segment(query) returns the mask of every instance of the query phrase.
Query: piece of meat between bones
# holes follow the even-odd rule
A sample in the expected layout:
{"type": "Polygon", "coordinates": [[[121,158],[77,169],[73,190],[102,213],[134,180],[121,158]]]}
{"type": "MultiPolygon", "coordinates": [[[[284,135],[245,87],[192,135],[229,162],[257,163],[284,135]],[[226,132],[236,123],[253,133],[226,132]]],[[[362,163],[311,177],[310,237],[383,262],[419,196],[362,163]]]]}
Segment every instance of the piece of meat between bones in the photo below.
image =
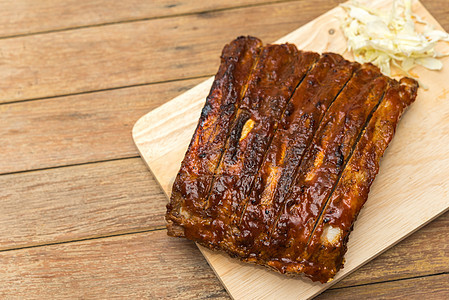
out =
{"type": "Polygon", "coordinates": [[[414,79],[403,78],[399,82],[381,74],[378,68],[370,64],[353,63],[334,53],[317,53],[298,50],[293,44],[263,45],[259,39],[252,37],[239,37],[223,48],[220,66],[207,99],[194,134],[174,183],[166,215],[168,234],[177,237],[185,237],[211,249],[221,250],[244,261],[255,263],[286,274],[303,274],[315,281],[326,282],[332,279],[343,265],[349,234],[360,211],[368,196],[369,189],[379,169],[379,162],[393,136],[402,113],[416,99],[418,84],[414,79]]]}

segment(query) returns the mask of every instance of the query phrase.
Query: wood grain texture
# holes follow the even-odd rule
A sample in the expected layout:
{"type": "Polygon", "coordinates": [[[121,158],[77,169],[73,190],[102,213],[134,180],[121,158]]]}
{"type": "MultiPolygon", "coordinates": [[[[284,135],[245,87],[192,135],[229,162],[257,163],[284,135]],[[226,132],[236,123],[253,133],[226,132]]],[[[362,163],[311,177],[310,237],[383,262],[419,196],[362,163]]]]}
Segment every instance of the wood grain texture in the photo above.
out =
{"type": "Polygon", "coordinates": [[[257,4],[261,5],[265,2],[283,2],[281,1],[233,0],[227,0],[215,2],[196,0],[183,1],[169,0],[147,1],[138,0],[118,1],[97,0],[89,1],[66,0],[62,1],[52,0],[18,0],[12,1],[0,0],[0,37],[11,36],[66,29],[70,28],[136,20],[142,19],[155,18],[209,11],[257,4]]]}
{"type": "Polygon", "coordinates": [[[2,285],[0,285],[0,299],[53,299],[57,298],[88,299],[202,299],[210,298],[229,299],[226,293],[194,244],[188,241],[168,237],[165,230],[77,242],[4,252],[0,252],[0,258],[2,285]]]}
{"type": "MultiPolygon", "coordinates": [[[[122,232],[131,232],[166,227],[164,218],[166,199],[155,181],[138,159],[129,159],[119,161],[94,164],[25,173],[0,176],[0,184],[11,188],[0,192],[2,207],[0,214],[0,249],[17,248],[99,236],[105,236],[122,232]]],[[[341,287],[431,274],[449,271],[449,249],[446,244],[449,239],[449,212],[442,216],[398,245],[338,283],[335,287],[341,287]]],[[[184,261],[195,263],[190,256],[186,256],[184,261]]],[[[172,263],[167,259],[167,264],[172,263]]]]}
{"type": "MultiPolygon", "coordinates": [[[[18,38],[0,39],[0,62],[1,66],[0,103],[26,99],[40,99],[31,105],[34,101],[0,106],[0,173],[122,157],[135,154],[135,147],[130,145],[129,126],[137,116],[166,101],[190,85],[189,81],[176,82],[75,96],[43,100],[38,98],[144,83],[148,80],[163,81],[215,73],[222,45],[239,34],[255,34],[270,42],[334,6],[340,1],[298,1],[261,7],[180,16],[184,14],[250,4],[253,0],[221,1],[123,1],[119,3],[100,0],[88,1],[19,0],[15,1],[0,1],[0,36],[30,34],[37,31],[61,30],[65,28],[152,18],[160,20],[136,22],[135,33],[131,22],[124,30],[119,24],[18,38]],[[182,66],[192,56],[198,65],[187,65],[187,76],[182,66]],[[207,33],[209,27],[226,38],[217,37],[207,33]],[[153,29],[163,33],[145,37],[153,29]],[[145,56],[149,48],[155,60],[145,56]],[[179,38],[183,43],[180,49],[175,49],[179,38]],[[182,49],[198,42],[205,48],[194,46],[182,49]],[[142,36],[147,39],[143,42],[133,42],[142,36]],[[138,63],[149,64],[139,69],[138,63]]],[[[129,232],[136,232],[164,226],[163,216],[166,200],[156,182],[137,158],[117,161],[0,176],[0,249],[37,245],[44,245],[34,248],[0,252],[0,298],[13,299],[80,298],[165,298],[173,299],[204,298],[228,299],[227,294],[198,250],[191,242],[174,239],[167,240],[165,230],[49,246],[44,244],[129,232]]],[[[343,288],[325,293],[326,298],[359,299],[361,295],[373,298],[408,298],[433,299],[441,295],[441,281],[431,276],[425,285],[415,281],[408,290],[370,283],[447,272],[449,213],[436,220],[334,286],[343,288]],[[348,287],[361,284],[369,284],[362,287],[348,287]]],[[[421,0],[443,27],[449,31],[449,2],[445,0],[421,0]]],[[[425,114],[419,120],[430,122],[425,114]]]]}
{"type": "MultiPolygon", "coordinates": [[[[320,0],[315,2],[301,1],[279,3],[222,11],[216,11],[173,18],[166,18],[66,31],[0,40],[0,60],[3,70],[0,74],[0,102],[8,102],[26,99],[32,99],[126,86],[213,74],[219,64],[218,56],[224,44],[239,35],[254,35],[270,42],[300,26],[342,2],[338,0],[320,0]]],[[[433,2],[427,2],[444,21],[444,12],[449,10],[449,3],[439,1],[433,2]]]]}
{"type": "Polygon", "coordinates": [[[139,158],[130,159],[16,174],[0,176],[0,187],[8,187],[0,190],[1,207],[0,212],[0,250],[100,236],[120,233],[146,230],[164,227],[164,217],[166,200],[156,183],[139,158]]]}
{"type": "MultiPolygon", "coordinates": [[[[449,162],[447,158],[449,154],[445,145],[449,144],[447,134],[449,125],[444,121],[449,110],[445,80],[449,75],[449,58],[444,58],[443,62],[446,66],[438,73],[418,68],[413,71],[430,86],[428,91],[421,90],[419,96],[399,125],[396,136],[383,159],[380,173],[373,186],[372,191],[349,242],[345,268],[338,274],[333,282],[324,285],[314,284],[306,280],[288,279],[275,273],[240,262],[221,253],[216,253],[200,247],[206,258],[233,297],[244,299],[289,297],[294,298],[307,298],[313,296],[334,284],[340,279],[436,217],[449,208],[449,186],[443,179],[449,162]],[[438,166],[431,163],[438,160],[438,166]]],[[[170,194],[171,186],[191,136],[211,83],[210,79],[143,117],[135,125],[133,134],[140,152],[166,193],[170,194]]],[[[320,52],[327,51],[343,53],[345,49],[345,41],[339,28],[339,18],[344,15],[342,9],[338,8],[329,12],[279,40],[293,42],[300,48],[320,52]],[[330,29],[334,29],[335,34],[329,35],[330,29]]],[[[415,3],[414,8],[419,15],[438,26],[435,20],[419,3],[415,3]]],[[[391,1],[377,1],[378,6],[387,6],[391,1]]],[[[441,51],[449,51],[448,44],[441,44],[441,51]]]]}
{"type": "MultiPolygon", "coordinates": [[[[142,297],[156,299],[200,299],[207,298],[230,299],[197,248],[191,241],[168,237],[165,229],[150,232],[33,248],[4,252],[0,252],[0,264],[7,267],[3,269],[2,280],[4,284],[0,285],[0,296],[4,298],[16,297],[21,298],[59,298],[63,297],[81,298],[142,297]]],[[[373,274],[371,284],[361,287],[340,288],[323,293],[323,299],[352,299],[359,295],[369,295],[378,299],[380,295],[389,299],[396,296],[411,298],[435,291],[442,292],[442,287],[447,289],[447,284],[442,286],[443,281],[437,280],[435,288],[430,285],[435,276],[429,277],[429,284],[424,285],[419,282],[412,281],[418,288],[408,285],[408,280],[395,281],[400,284],[383,283],[384,277],[376,270],[373,274]],[[402,285],[409,288],[399,289],[402,285]]],[[[421,276],[419,267],[414,276],[421,276]]],[[[431,227],[433,223],[423,228],[431,227]]],[[[387,255],[391,250],[381,256],[387,255]]]]}
{"type": "Polygon", "coordinates": [[[380,283],[378,284],[361,286],[342,289],[329,290],[318,296],[315,300],[332,299],[344,299],[348,300],[371,299],[427,299],[449,299],[449,289],[448,285],[449,279],[449,274],[442,274],[433,276],[421,278],[415,278],[404,280],[380,283]]]}
{"type": "Polygon", "coordinates": [[[307,1],[289,2],[184,16],[118,24],[67,31],[5,39],[0,39],[0,64],[3,70],[0,74],[0,102],[9,102],[26,99],[32,99],[126,86],[208,75],[215,73],[219,63],[219,55],[224,44],[240,35],[255,35],[267,42],[273,41],[336,5],[334,1],[320,0],[312,2],[307,1]],[[267,28],[276,28],[276,30],[267,30],[267,28]]]}
{"type": "Polygon", "coordinates": [[[445,272],[449,272],[449,249],[448,245],[449,237],[449,211],[406,239],[379,256],[342,280],[330,289],[395,280],[419,276],[423,276],[445,272]]]}
{"type": "Polygon", "coordinates": [[[423,0],[421,1],[420,1],[424,6],[436,19],[441,26],[448,32],[449,30],[449,18],[447,17],[449,14],[449,5],[448,1],[444,0],[423,0]]]}
{"type": "Polygon", "coordinates": [[[132,126],[139,117],[177,95],[199,83],[201,79],[189,80],[135,87],[63,97],[59,98],[0,105],[0,137],[9,142],[3,144],[0,154],[0,173],[4,173],[68,165],[134,156],[139,155],[130,134],[132,126]]]}

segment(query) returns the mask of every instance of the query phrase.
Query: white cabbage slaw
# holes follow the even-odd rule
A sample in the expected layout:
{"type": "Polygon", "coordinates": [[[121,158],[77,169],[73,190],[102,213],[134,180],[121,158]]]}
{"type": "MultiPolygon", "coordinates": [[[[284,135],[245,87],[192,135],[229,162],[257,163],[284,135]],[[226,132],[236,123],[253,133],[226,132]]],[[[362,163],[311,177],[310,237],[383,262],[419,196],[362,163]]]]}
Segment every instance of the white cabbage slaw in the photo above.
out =
{"type": "Polygon", "coordinates": [[[346,11],[347,15],[340,25],[347,40],[347,47],[353,54],[355,60],[361,63],[370,62],[379,67],[384,74],[391,76],[391,63],[399,68],[406,76],[414,77],[408,72],[418,64],[430,70],[440,70],[443,65],[439,58],[449,54],[438,53],[435,49],[436,43],[440,41],[449,42],[449,34],[434,28],[420,17],[412,12],[412,0],[394,0],[390,12],[385,12],[365,6],[357,1],[352,1],[339,5],[346,11]],[[415,22],[425,25],[423,32],[416,31],[415,22]]]}

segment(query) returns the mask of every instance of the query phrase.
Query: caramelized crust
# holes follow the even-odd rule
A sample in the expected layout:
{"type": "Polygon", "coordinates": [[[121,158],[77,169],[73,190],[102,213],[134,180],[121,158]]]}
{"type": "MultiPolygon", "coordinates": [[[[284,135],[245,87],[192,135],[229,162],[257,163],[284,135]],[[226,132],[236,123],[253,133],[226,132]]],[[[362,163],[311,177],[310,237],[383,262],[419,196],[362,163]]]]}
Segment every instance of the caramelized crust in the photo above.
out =
{"type": "Polygon", "coordinates": [[[415,99],[418,86],[416,82],[405,77],[399,83],[392,80],[382,102],[372,117],[355,149],[351,158],[342,175],[340,180],[325,209],[311,238],[304,257],[309,262],[304,272],[308,275],[318,279],[323,282],[333,277],[342,265],[349,234],[360,211],[367,199],[370,187],[379,169],[379,161],[393,137],[396,127],[403,112],[415,99]]]}
{"type": "Polygon", "coordinates": [[[295,172],[303,157],[306,150],[310,144],[323,116],[335,98],[351,77],[355,69],[359,68],[359,64],[346,61],[340,55],[331,53],[324,53],[297,89],[283,117],[265,158],[249,197],[245,201],[247,205],[244,213],[236,214],[241,221],[237,231],[233,231],[233,235],[238,235],[236,242],[241,254],[248,252],[252,257],[256,254],[251,250],[256,242],[259,245],[267,239],[281,207],[286,193],[289,189],[295,172]]]}
{"type": "Polygon", "coordinates": [[[186,218],[190,219],[193,215],[199,217],[203,215],[203,205],[209,191],[213,176],[220,159],[238,108],[247,88],[249,78],[257,62],[262,45],[259,39],[251,37],[240,37],[224,47],[221,57],[221,64],[201,113],[198,124],[174,184],[170,201],[167,207],[166,217],[168,225],[169,234],[176,236],[184,236],[184,230],[177,225],[182,224],[186,218]]]}
{"type": "MultiPolygon", "coordinates": [[[[262,51],[254,72],[251,76],[246,93],[238,110],[236,119],[217,170],[204,208],[207,218],[211,219],[211,223],[191,224],[184,226],[186,236],[192,239],[199,239],[213,231],[214,236],[207,241],[212,244],[217,245],[224,242],[224,236],[242,202],[247,196],[267,149],[278,126],[279,121],[294,91],[318,56],[314,53],[298,51],[294,45],[288,44],[281,45],[268,45],[262,51]]],[[[227,249],[232,251],[232,245],[227,249]]]]}
{"type": "Polygon", "coordinates": [[[221,64],[180,170],[176,178],[166,216],[168,235],[186,237],[212,249],[220,249],[243,260],[266,266],[282,273],[295,274],[303,273],[315,281],[325,282],[331,279],[342,266],[348,237],[357,216],[367,198],[369,189],[378,171],[379,161],[392,138],[401,114],[416,97],[417,84],[414,80],[405,78],[399,83],[381,74],[379,69],[369,64],[361,65],[344,60],[339,54],[326,53],[321,56],[315,53],[298,51],[292,44],[262,46],[260,40],[250,37],[240,37],[224,47],[221,64]]]}
{"type": "Polygon", "coordinates": [[[387,86],[387,78],[381,75],[379,70],[371,65],[364,65],[357,72],[329,109],[323,119],[306,156],[299,168],[296,178],[284,205],[283,210],[273,231],[269,245],[270,266],[278,268],[281,273],[301,271],[302,265],[293,263],[301,259],[303,250],[307,244],[308,239],[316,221],[327,199],[330,195],[350,155],[355,143],[371,114],[380,101],[387,86]],[[277,264],[279,260],[290,260],[292,264],[277,264]]]}

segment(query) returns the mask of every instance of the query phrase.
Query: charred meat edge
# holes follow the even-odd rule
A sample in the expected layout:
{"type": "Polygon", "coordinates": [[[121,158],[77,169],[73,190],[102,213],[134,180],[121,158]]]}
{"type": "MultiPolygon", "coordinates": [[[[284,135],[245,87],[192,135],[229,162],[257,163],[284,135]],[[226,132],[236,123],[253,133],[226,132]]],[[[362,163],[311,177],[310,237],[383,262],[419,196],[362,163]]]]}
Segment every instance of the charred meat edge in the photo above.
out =
{"type": "Polygon", "coordinates": [[[358,214],[365,203],[371,186],[379,170],[379,162],[394,135],[396,127],[404,111],[416,98],[418,86],[417,82],[408,78],[403,78],[399,83],[392,80],[382,102],[371,119],[356,147],[347,165],[335,190],[324,209],[306,250],[308,265],[304,271],[322,282],[326,281],[334,276],[342,266],[348,238],[358,214]]]}
{"type": "Polygon", "coordinates": [[[356,63],[351,63],[343,59],[340,55],[331,53],[324,53],[297,89],[289,106],[283,116],[278,130],[275,135],[250,193],[244,204],[243,210],[237,214],[239,222],[230,234],[234,235],[236,251],[241,256],[248,256],[248,251],[257,240],[262,241],[266,238],[274,221],[272,217],[277,215],[283,201],[285,194],[289,189],[295,171],[300,164],[325,113],[352,76],[354,71],[361,66],[356,63]]]}
{"type": "Polygon", "coordinates": [[[280,119],[294,91],[318,57],[316,53],[298,51],[294,45],[288,44],[281,45],[269,45],[264,48],[255,71],[252,75],[245,95],[238,110],[235,125],[231,132],[223,155],[213,181],[209,195],[206,200],[205,213],[207,217],[200,222],[184,223],[185,234],[191,239],[206,243],[215,247],[228,248],[220,246],[224,241],[223,237],[236,211],[245,197],[258,171],[263,158],[277,128],[280,119]]]}
{"type": "Polygon", "coordinates": [[[246,90],[250,76],[254,70],[263,44],[259,39],[251,37],[240,37],[224,47],[221,57],[221,62],[219,70],[215,78],[210,92],[203,107],[198,124],[174,184],[166,215],[168,234],[174,236],[184,236],[184,229],[179,225],[193,212],[188,212],[185,203],[186,190],[191,189],[196,190],[196,197],[201,198],[207,197],[211,178],[215,171],[221,158],[227,137],[228,128],[235,117],[235,113],[246,90]],[[197,180],[201,181],[195,184],[197,180]]]}

